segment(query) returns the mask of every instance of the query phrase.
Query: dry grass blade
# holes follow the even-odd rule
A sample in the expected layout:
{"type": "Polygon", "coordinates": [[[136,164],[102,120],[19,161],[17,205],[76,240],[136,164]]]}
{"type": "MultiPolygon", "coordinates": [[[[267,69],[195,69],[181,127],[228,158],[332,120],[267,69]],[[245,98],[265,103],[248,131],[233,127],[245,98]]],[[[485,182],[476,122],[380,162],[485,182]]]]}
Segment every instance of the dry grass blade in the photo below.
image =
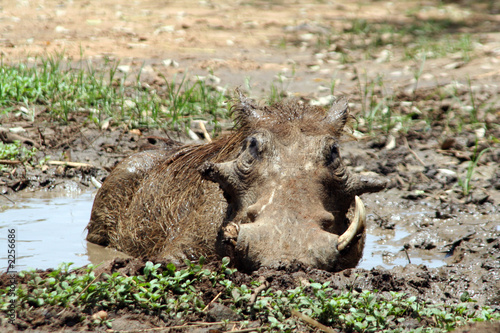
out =
{"type": "Polygon", "coordinates": [[[77,162],[61,161],[49,161],[48,164],[53,165],[62,165],[72,167],[76,167],[74,168],[81,167],[93,167],[93,165],[86,163],[77,162]]]}
{"type": "Polygon", "coordinates": [[[205,312],[210,306],[212,304],[219,298],[222,293],[222,291],[220,292],[206,305],[202,311],[205,312]]]}
{"type": "Polygon", "coordinates": [[[406,137],[403,137],[405,144],[406,148],[409,150],[419,163],[420,163],[424,166],[426,166],[426,165],[422,160],[417,154],[414,150],[411,149],[407,140],[406,137]]]}
{"type": "Polygon", "coordinates": [[[14,165],[21,164],[21,161],[17,160],[0,160],[0,164],[9,165],[14,165]]]}
{"type": "Polygon", "coordinates": [[[292,315],[296,316],[297,317],[312,326],[324,332],[329,333],[338,333],[338,331],[324,325],[304,314],[296,310],[291,310],[292,315]]]}
{"type": "Polygon", "coordinates": [[[212,140],[209,133],[208,132],[206,128],[204,123],[202,122],[200,122],[199,125],[204,135],[205,140],[210,143],[211,141],[212,143],[212,140]]]}

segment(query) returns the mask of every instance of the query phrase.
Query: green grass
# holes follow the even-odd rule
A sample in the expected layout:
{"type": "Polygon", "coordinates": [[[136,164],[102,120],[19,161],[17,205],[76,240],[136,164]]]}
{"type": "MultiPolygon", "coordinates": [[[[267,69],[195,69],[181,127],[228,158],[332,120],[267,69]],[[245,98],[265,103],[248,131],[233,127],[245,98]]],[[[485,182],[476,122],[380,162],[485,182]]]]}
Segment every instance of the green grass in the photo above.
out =
{"type": "Polygon", "coordinates": [[[457,180],[460,187],[464,196],[469,195],[472,189],[472,185],[471,181],[478,163],[481,158],[483,154],[484,154],[491,149],[489,147],[478,152],[478,143],[476,139],[476,142],[473,155],[470,160],[467,167],[466,173],[464,177],[459,177],[457,180]]]}
{"type": "Polygon", "coordinates": [[[428,59],[437,58],[448,56],[451,54],[457,54],[461,57],[459,59],[465,62],[469,62],[473,51],[473,44],[472,37],[467,34],[460,34],[456,36],[445,35],[442,37],[435,38],[431,36],[418,36],[412,43],[405,47],[404,51],[405,53],[405,59],[424,59],[424,57],[428,59]]]}
{"type": "MultiPolygon", "coordinates": [[[[21,163],[28,163],[32,164],[35,163],[35,158],[37,151],[36,147],[28,148],[23,145],[18,141],[16,141],[13,143],[5,143],[0,141],[0,160],[18,161],[21,163]]],[[[10,169],[8,165],[0,164],[0,171],[6,171],[10,169]]]]}
{"type": "MultiPolygon", "coordinates": [[[[401,325],[409,320],[419,322],[421,327],[413,332],[444,332],[470,321],[500,320],[500,314],[487,307],[477,307],[469,297],[462,297],[461,303],[451,305],[433,304],[420,300],[416,297],[397,292],[381,293],[375,290],[358,292],[350,290],[338,291],[331,288],[328,282],[322,284],[311,281],[309,285],[287,290],[275,290],[271,287],[264,291],[251,303],[252,294],[260,282],[252,282],[248,285],[235,283],[231,278],[237,270],[228,268],[228,260],[224,259],[218,270],[203,269],[203,258],[196,265],[187,261],[187,268],[178,269],[172,264],[162,266],[148,262],[144,268],[142,275],[126,276],[117,272],[96,277],[92,264],[78,274],[70,269],[70,264],[63,264],[57,269],[44,276],[34,272],[22,272],[19,277],[26,278],[27,283],[17,287],[14,300],[17,313],[44,306],[71,307],[81,310],[83,320],[85,315],[101,309],[111,311],[126,308],[133,312],[156,315],[165,320],[183,321],[193,315],[202,313],[207,305],[203,301],[203,293],[208,283],[222,292],[217,301],[227,305],[243,318],[240,323],[242,327],[250,321],[259,320],[263,331],[295,331],[299,319],[292,315],[293,309],[325,325],[351,332],[402,332],[401,325]]],[[[6,312],[10,303],[9,288],[0,290],[0,309],[6,312]]],[[[112,326],[111,320],[97,321],[93,324],[112,326]]]]}
{"type": "MultiPolygon", "coordinates": [[[[419,88],[421,77],[425,69],[425,58],[420,62],[415,62],[414,69],[414,83],[404,91],[395,87],[388,87],[385,76],[368,77],[365,71],[359,71],[355,66],[354,71],[357,88],[357,93],[350,96],[352,104],[351,112],[355,115],[357,122],[354,126],[355,129],[372,136],[389,133],[403,135],[407,134],[409,130],[424,132],[439,125],[448,133],[461,133],[465,131],[473,132],[476,128],[485,128],[487,133],[498,128],[498,124],[486,121],[496,110],[498,99],[495,95],[485,99],[485,93],[479,90],[474,92],[470,78],[464,83],[454,82],[445,86],[438,85],[430,88],[419,88]]],[[[492,137],[488,139],[492,144],[496,139],[492,137]]],[[[334,76],[331,82],[335,82],[334,76]]]]}
{"type": "Polygon", "coordinates": [[[33,156],[36,153],[37,149],[33,147],[34,148],[29,149],[22,145],[18,140],[13,143],[6,143],[0,142],[0,160],[13,160],[11,161],[18,160],[24,162],[30,160],[33,156]]]}
{"type": "Polygon", "coordinates": [[[68,121],[74,112],[85,112],[89,114],[88,119],[100,125],[111,120],[117,123],[124,123],[131,127],[160,127],[181,130],[193,119],[204,119],[210,121],[217,127],[218,121],[229,116],[224,104],[227,97],[215,87],[199,79],[187,79],[187,75],[180,79],[175,77],[168,79],[164,77],[165,82],[155,87],[150,86],[141,81],[142,69],[129,81],[127,75],[119,73],[118,68],[119,63],[105,60],[99,65],[81,61],[73,65],[60,54],[44,58],[37,58],[33,63],[23,62],[16,64],[0,64],[0,107],[4,115],[23,107],[30,109],[36,106],[44,106],[52,117],[61,121],[68,121]]]}

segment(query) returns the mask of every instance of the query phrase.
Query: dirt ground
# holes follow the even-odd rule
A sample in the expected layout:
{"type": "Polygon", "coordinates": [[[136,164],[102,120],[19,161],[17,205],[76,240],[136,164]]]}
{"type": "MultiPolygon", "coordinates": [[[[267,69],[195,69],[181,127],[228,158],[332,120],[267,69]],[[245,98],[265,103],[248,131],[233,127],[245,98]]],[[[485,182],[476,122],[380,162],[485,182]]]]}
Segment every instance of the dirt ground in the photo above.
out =
{"type": "MultiPolygon", "coordinates": [[[[349,96],[355,114],[361,112],[361,98],[358,75],[373,79],[382,75],[386,89],[394,92],[399,106],[404,108],[410,100],[421,109],[435,114],[436,121],[409,129],[406,135],[394,133],[347,142],[343,148],[343,155],[349,166],[358,172],[375,172],[388,178],[391,184],[384,192],[363,197],[368,210],[369,229],[376,234],[389,235],[400,227],[408,231],[400,253],[386,259],[421,257],[438,258],[446,264],[437,268],[411,264],[393,268],[355,269],[333,274],[316,270],[292,272],[262,270],[240,279],[247,279],[272,276],[272,287],[286,289],[299,284],[305,276],[321,282],[331,280],[339,290],[347,288],[405,292],[433,302],[457,303],[465,290],[478,304],[500,309],[500,115],[500,7],[494,2],[457,2],[434,6],[438,1],[316,1],[143,1],[106,0],[71,1],[49,0],[41,1],[18,0],[0,3],[0,50],[4,64],[62,51],[70,60],[87,59],[96,63],[105,59],[119,60],[123,70],[133,74],[143,65],[143,81],[156,83],[160,74],[169,77],[184,73],[204,75],[211,73],[220,79],[220,85],[230,88],[245,86],[256,99],[266,96],[272,82],[280,83],[276,76],[280,73],[287,78],[283,84],[291,94],[309,100],[320,100],[329,94],[332,77],[336,80],[335,93],[349,96]],[[455,53],[427,59],[416,92],[414,74],[422,63],[403,59],[403,47],[396,45],[375,51],[367,57],[365,47],[350,47],[349,54],[351,61],[343,63],[330,51],[344,48],[347,43],[340,34],[324,49],[310,38],[323,35],[326,28],[347,29],[352,19],[364,19],[370,22],[389,22],[399,25],[411,24],[415,19],[435,22],[447,19],[458,21],[449,30],[469,33],[479,41],[472,52],[470,61],[463,62],[455,53]],[[460,133],[447,131],[445,112],[451,107],[466,104],[471,89],[481,105],[491,105],[491,112],[478,115],[485,127],[464,126],[460,133]],[[472,193],[464,196],[456,182],[466,171],[477,142],[479,149],[488,149],[475,169],[472,193]],[[453,87],[459,99],[438,99],[434,93],[436,87],[453,87]],[[408,15],[407,9],[414,6],[421,9],[408,15]]],[[[117,162],[146,145],[161,143],[147,137],[165,135],[163,131],[146,129],[132,131],[114,127],[103,130],[85,120],[86,114],[75,114],[66,125],[56,122],[41,112],[33,122],[20,116],[2,117],[1,126],[5,128],[24,127],[23,136],[39,147],[39,153],[61,160],[89,164],[77,167],[52,165],[42,168],[18,167],[0,177],[0,189],[4,197],[15,199],[19,192],[45,190],[64,192],[72,184],[85,188],[92,188],[91,177],[102,181],[117,162]]],[[[2,329],[57,330],[85,330],[85,322],[72,326],[70,314],[63,320],[33,312],[18,317],[16,327],[8,325],[2,329]]],[[[163,325],[158,318],[117,313],[113,326],[115,330],[145,329],[163,325]]],[[[127,265],[135,265],[130,274],[141,270],[141,262],[130,261],[127,265]]],[[[109,264],[109,272],[117,265],[109,264]]]]}

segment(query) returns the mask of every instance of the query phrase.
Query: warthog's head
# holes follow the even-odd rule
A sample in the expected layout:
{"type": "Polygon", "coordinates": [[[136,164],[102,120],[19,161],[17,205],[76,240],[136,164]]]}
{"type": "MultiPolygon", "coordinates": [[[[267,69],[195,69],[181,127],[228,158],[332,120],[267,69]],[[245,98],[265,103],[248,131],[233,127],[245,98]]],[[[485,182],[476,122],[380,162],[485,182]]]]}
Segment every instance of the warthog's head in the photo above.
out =
{"type": "Polygon", "coordinates": [[[349,117],[347,102],[341,99],[328,110],[318,107],[307,106],[296,101],[283,103],[270,107],[261,107],[241,95],[240,102],[235,107],[241,128],[246,128],[245,132],[249,133],[236,159],[221,163],[206,162],[200,169],[202,176],[219,184],[229,205],[225,228],[219,235],[220,255],[230,255],[238,266],[247,270],[254,270],[261,266],[277,267],[295,262],[309,266],[333,271],[356,266],[361,257],[364,244],[365,226],[365,208],[359,196],[363,193],[379,191],[385,187],[385,181],[353,174],[346,169],[340,154],[339,140],[349,117]]]}

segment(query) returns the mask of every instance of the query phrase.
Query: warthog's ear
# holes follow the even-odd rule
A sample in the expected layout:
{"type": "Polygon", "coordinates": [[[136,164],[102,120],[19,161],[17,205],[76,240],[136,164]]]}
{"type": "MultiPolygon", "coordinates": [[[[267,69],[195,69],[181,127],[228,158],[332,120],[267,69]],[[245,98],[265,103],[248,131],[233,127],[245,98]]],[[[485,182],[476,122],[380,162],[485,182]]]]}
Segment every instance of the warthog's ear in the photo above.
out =
{"type": "Polygon", "coordinates": [[[228,202],[232,202],[234,203],[237,198],[237,194],[242,192],[240,191],[242,190],[241,185],[242,183],[238,181],[237,177],[233,170],[232,166],[232,162],[215,163],[208,161],[206,161],[197,169],[203,178],[213,182],[218,183],[220,187],[223,191],[224,196],[228,202]]]}
{"type": "Polygon", "coordinates": [[[346,123],[349,118],[348,102],[345,97],[342,97],[335,101],[331,107],[328,111],[325,121],[333,128],[336,133],[340,134],[343,130],[346,123]]]}
{"type": "Polygon", "coordinates": [[[242,123],[243,125],[253,123],[258,120],[262,119],[263,115],[262,116],[262,111],[255,102],[253,99],[247,98],[239,88],[236,88],[236,92],[238,95],[238,99],[237,104],[233,107],[233,111],[235,114],[237,123],[242,123]]]}

